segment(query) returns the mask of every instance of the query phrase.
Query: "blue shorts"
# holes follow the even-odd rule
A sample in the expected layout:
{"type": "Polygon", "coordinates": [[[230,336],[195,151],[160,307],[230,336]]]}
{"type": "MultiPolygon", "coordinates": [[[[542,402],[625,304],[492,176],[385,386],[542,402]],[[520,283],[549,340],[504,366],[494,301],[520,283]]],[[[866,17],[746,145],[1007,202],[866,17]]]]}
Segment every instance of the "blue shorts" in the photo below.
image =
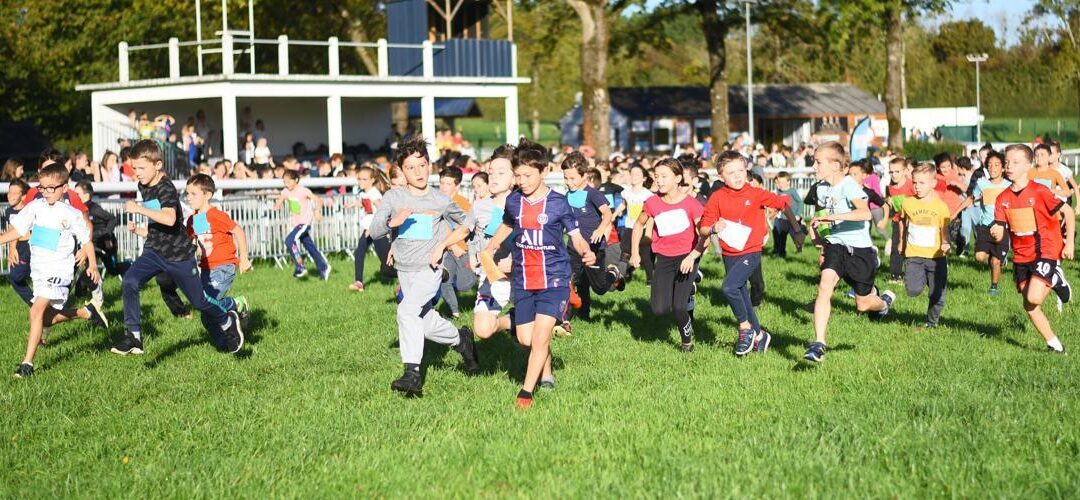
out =
{"type": "Polygon", "coordinates": [[[514,317],[516,325],[525,325],[533,322],[538,315],[545,315],[560,320],[564,317],[571,291],[567,285],[562,287],[536,290],[513,289],[514,317]]]}
{"type": "Polygon", "coordinates": [[[476,298],[474,309],[474,313],[481,312],[488,312],[496,315],[500,313],[506,304],[510,303],[511,285],[509,281],[501,280],[493,284],[484,278],[478,288],[476,298]]]}

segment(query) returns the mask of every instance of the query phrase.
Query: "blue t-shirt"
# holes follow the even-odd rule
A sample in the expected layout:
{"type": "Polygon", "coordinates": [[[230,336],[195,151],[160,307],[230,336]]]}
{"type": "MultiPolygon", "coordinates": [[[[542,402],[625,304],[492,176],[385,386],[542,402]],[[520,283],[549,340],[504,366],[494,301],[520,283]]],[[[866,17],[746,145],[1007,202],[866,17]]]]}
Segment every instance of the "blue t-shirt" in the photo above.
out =
{"type": "Polygon", "coordinates": [[[511,192],[506,201],[502,222],[514,229],[514,239],[512,281],[515,290],[538,290],[563,287],[568,287],[571,271],[567,249],[563,238],[564,234],[578,230],[578,223],[565,196],[552,190],[543,199],[533,202],[524,197],[520,191],[511,192]]]}
{"type": "MultiPolygon", "coordinates": [[[[841,182],[834,186],[820,186],[818,192],[819,204],[823,204],[826,214],[845,214],[854,211],[853,200],[867,200],[867,196],[862,187],[853,179],[849,176],[845,176],[841,182]]],[[[869,221],[844,221],[832,223],[830,234],[825,239],[832,243],[841,244],[855,248],[867,248],[873,246],[869,231],[869,221]]]]}
{"type": "Polygon", "coordinates": [[[995,202],[998,196],[1011,185],[1010,181],[1003,178],[1000,183],[994,184],[987,178],[984,177],[977,180],[972,190],[972,194],[975,205],[979,210],[976,220],[976,225],[990,225],[994,223],[995,202]]]}
{"type": "MultiPolygon", "coordinates": [[[[590,187],[580,190],[567,192],[566,197],[576,219],[583,237],[588,240],[599,226],[602,220],[600,208],[609,205],[605,195],[590,187]]],[[[603,240],[599,245],[604,246],[603,240]]]]}

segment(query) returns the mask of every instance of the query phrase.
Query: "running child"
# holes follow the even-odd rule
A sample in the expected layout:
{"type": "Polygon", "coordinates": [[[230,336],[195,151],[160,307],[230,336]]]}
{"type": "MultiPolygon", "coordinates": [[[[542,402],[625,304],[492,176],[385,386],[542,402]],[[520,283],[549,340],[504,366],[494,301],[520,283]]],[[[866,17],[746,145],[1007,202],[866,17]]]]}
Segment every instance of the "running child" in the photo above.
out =
{"type": "Polygon", "coordinates": [[[238,353],[245,340],[237,312],[228,312],[206,299],[199,273],[192,239],[185,229],[178,192],[162,170],[163,166],[162,151],[154,140],[142,140],[132,146],[131,159],[142,202],[129,201],[124,204],[128,214],[145,216],[149,221],[143,252],[132,264],[124,276],[122,287],[126,332],[110,351],[122,355],[143,354],[140,289],[152,278],[160,274],[166,274],[185,296],[193,308],[199,310],[215,347],[228,353],[238,353]]]}
{"type": "MultiPolygon", "coordinates": [[[[10,265],[8,279],[17,295],[29,306],[33,305],[34,297],[31,287],[31,269],[30,265],[31,253],[28,235],[8,243],[8,257],[10,265]]],[[[21,179],[12,179],[9,185],[7,195],[8,206],[5,210],[4,217],[7,223],[7,227],[11,227],[12,219],[27,205],[23,202],[23,198],[30,188],[28,184],[21,179]]]]}
{"type": "MultiPolygon", "coordinates": [[[[468,245],[464,240],[447,248],[443,260],[444,276],[441,288],[441,297],[450,309],[453,318],[459,318],[461,313],[457,294],[457,290],[466,290],[472,288],[476,282],[476,276],[469,267],[468,245]]],[[[453,166],[443,168],[439,173],[440,177],[439,190],[457,204],[463,213],[471,213],[471,204],[467,198],[460,194],[459,189],[463,179],[463,173],[460,168],[453,166]]],[[[456,229],[456,224],[451,223],[450,229],[456,229]]]]}
{"type": "Polygon", "coordinates": [[[707,238],[714,234],[719,235],[723,261],[726,272],[723,282],[722,290],[738,322],[738,333],[734,351],[737,356],[743,356],[756,349],[760,353],[766,352],[771,341],[771,335],[763,330],[755,311],[748,285],[751,276],[761,265],[762,250],[768,229],[764,212],[768,208],[783,210],[790,220],[796,219],[790,209],[791,201],[787,196],[777,194],[749,185],[747,163],[744,157],[736,152],[722,152],[717,156],[716,164],[724,185],[711,194],[705,206],[697,228],[701,237],[707,238]]]}
{"type": "Polygon", "coordinates": [[[908,297],[916,297],[925,289],[929,289],[929,301],[925,328],[935,328],[938,324],[946,302],[948,274],[947,255],[950,249],[949,232],[950,212],[948,206],[939,198],[934,189],[937,182],[935,169],[930,165],[916,167],[912,175],[912,184],[915,194],[903,200],[900,213],[902,222],[901,233],[904,239],[905,271],[905,286],[908,297]]]}
{"type": "Polygon", "coordinates": [[[391,389],[412,396],[422,395],[423,382],[420,369],[426,340],[450,346],[462,356],[466,372],[472,373],[479,369],[472,331],[467,327],[459,329],[439,314],[432,303],[439,296],[443,273],[442,263],[446,249],[465,239],[472,224],[469,218],[451,198],[429,186],[428,179],[431,174],[428,146],[421,135],[399,144],[398,155],[395,162],[402,172],[408,185],[403,189],[392,189],[386,193],[374,215],[369,232],[373,239],[392,236],[391,252],[400,287],[400,299],[397,309],[399,348],[405,372],[391,383],[391,389]],[[458,226],[451,232],[449,223],[458,226]]]}
{"type": "Polygon", "coordinates": [[[86,307],[75,310],[64,308],[74,277],[76,247],[80,248],[88,260],[87,274],[94,283],[100,282],[89,228],[82,213],[68,204],[60,201],[67,189],[68,172],[62,165],[53,164],[42,168],[39,172],[41,198],[33,200],[10,219],[11,226],[0,238],[0,244],[8,244],[29,235],[31,278],[33,285],[33,299],[29,312],[29,333],[25,356],[14,372],[15,378],[25,378],[33,375],[35,353],[41,341],[44,328],[77,318],[88,320],[103,328],[108,328],[107,320],[95,304],[89,303],[86,307]]]}
{"type": "Polygon", "coordinates": [[[903,282],[903,243],[900,233],[900,211],[904,200],[910,196],[914,196],[911,180],[912,165],[909,160],[903,157],[896,157],[889,161],[888,171],[890,178],[890,183],[886,188],[885,202],[882,220],[878,224],[878,228],[884,230],[885,224],[891,220],[891,234],[888,244],[890,283],[898,284],[903,282]]]}
{"type": "Polygon", "coordinates": [[[796,252],[801,254],[803,240],[795,239],[796,231],[800,235],[804,234],[802,230],[803,198],[792,185],[792,176],[786,171],[780,171],[775,178],[776,193],[787,196],[791,201],[791,211],[797,219],[789,220],[784,212],[777,215],[772,230],[774,245],[772,255],[786,259],[787,253],[787,239],[789,235],[794,236],[796,252]]]}
{"type": "MultiPolygon", "coordinates": [[[[588,186],[604,195],[609,207],[612,211],[612,223],[606,237],[606,245],[602,263],[605,268],[613,265],[618,269],[620,278],[611,284],[613,290],[621,291],[625,290],[625,275],[628,267],[621,251],[621,242],[618,227],[625,215],[626,205],[621,196],[622,187],[615,184],[603,182],[606,170],[594,167],[589,169],[586,174],[586,179],[588,186]]],[[[606,162],[600,162],[599,165],[606,165],[606,162]]]]}
{"type": "Polygon", "coordinates": [[[641,263],[642,257],[639,249],[648,221],[654,220],[650,245],[656,260],[655,276],[652,282],[650,303],[653,315],[673,314],[680,335],[682,352],[693,352],[693,315],[688,306],[696,288],[695,284],[699,260],[708,242],[707,238],[699,238],[696,230],[703,214],[703,207],[697,199],[680,189],[686,183],[681,165],[674,159],[662,159],[654,167],[659,194],[645,200],[643,208],[634,224],[631,240],[630,266],[638,267],[641,263]]]}
{"type": "Polygon", "coordinates": [[[1075,215],[1071,207],[1058,198],[1051,189],[1029,178],[1035,153],[1026,145],[1014,144],[1005,148],[1005,172],[1012,184],[997,197],[991,234],[994,241],[1003,241],[1007,229],[1013,251],[1014,279],[1024,301],[1024,307],[1033,325],[1044,339],[1050,352],[1064,353],[1065,349],[1053,329],[1041,306],[1054,284],[1060,268],[1060,258],[1072,259],[1074,255],[1075,215]],[[1059,228],[1062,220],[1066,228],[1064,242],[1059,228]]]}
{"type": "Polygon", "coordinates": [[[514,234],[513,241],[512,301],[518,342],[530,349],[524,382],[515,402],[519,408],[529,408],[533,401],[533,393],[541,379],[554,384],[549,346],[555,324],[564,317],[569,299],[572,274],[564,237],[567,233],[584,266],[593,266],[597,258],[578,227],[579,223],[566,197],[548,188],[543,181],[549,170],[548,150],[540,145],[522,138],[514,156],[514,171],[519,189],[508,196],[501,225],[485,249],[493,255],[507,238],[514,234]]]}
{"type": "MultiPolygon", "coordinates": [[[[603,194],[588,185],[586,175],[589,168],[588,161],[582,153],[576,151],[567,155],[560,165],[568,189],[566,198],[578,222],[578,227],[582,235],[589,240],[591,252],[598,256],[604,256],[606,250],[608,233],[612,224],[613,214],[603,194]]],[[[603,268],[602,257],[598,257],[595,265],[583,265],[582,256],[575,248],[568,248],[573,278],[572,282],[581,302],[581,306],[566,317],[567,323],[571,315],[587,321],[591,317],[591,291],[601,296],[611,290],[621,277],[618,267],[613,264],[603,268]]],[[[562,328],[570,331],[565,323],[562,328]]]]}
{"type": "Polygon", "coordinates": [[[285,239],[285,245],[293,259],[295,268],[293,275],[296,279],[304,277],[308,272],[301,251],[301,245],[306,250],[308,255],[314,260],[321,279],[328,281],[331,267],[311,237],[311,225],[313,220],[317,222],[322,220],[322,200],[312,192],[309,188],[299,185],[299,173],[294,170],[285,170],[282,178],[285,185],[281,192],[272,210],[278,211],[283,204],[287,204],[289,215],[289,224],[291,228],[285,239]],[[311,208],[314,203],[315,210],[311,208]]]}
{"type": "Polygon", "coordinates": [[[356,174],[357,183],[360,189],[360,196],[356,201],[346,205],[345,209],[360,208],[360,218],[359,222],[361,234],[354,255],[354,283],[349,286],[350,290],[364,292],[364,272],[366,256],[369,248],[373,248],[380,264],[380,268],[385,270],[391,241],[387,238],[372,239],[369,230],[375,211],[379,208],[383,194],[389,189],[389,185],[382,177],[378,176],[374,168],[365,165],[357,169],[356,174]]]}
{"type": "Polygon", "coordinates": [[[470,245],[474,269],[481,275],[473,312],[473,329],[477,338],[486,339],[501,331],[513,331],[513,309],[506,316],[500,313],[509,304],[512,284],[509,277],[512,270],[512,242],[508,237],[491,257],[504,278],[491,281],[487,276],[480,261],[482,252],[487,248],[488,243],[502,224],[506,201],[515,185],[512,161],[515,149],[512,145],[503,145],[496,149],[489,163],[487,175],[487,187],[491,196],[475,200],[472,206],[475,224],[470,245]]]}
{"type": "Polygon", "coordinates": [[[826,334],[831,311],[831,300],[836,285],[843,279],[854,291],[857,311],[876,315],[880,318],[886,316],[896,295],[890,291],[879,294],[874,284],[874,274],[880,263],[867,226],[872,217],[866,195],[861,186],[847,174],[846,162],[847,158],[843,146],[836,142],[828,142],[819,146],[814,153],[815,174],[823,183],[817,191],[817,202],[823,205],[825,213],[811,220],[811,228],[818,244],[822,245],[821,275],[814,307],[814,320],[815,340],[808,348],[804,358],[812,362],[824,361],[826,346],[826,334]],[[821,237],[821,228],[830,228],[827,236],[821,237]]]}
{"type": "Polygon", "coordinates": [[[110,275],[120,276],[127,267],[120,264],[117,257],[118,245],[114,232],[118,224],[118,218],[105,209],[93,199],[94,191],[92,184],[86,180],[76,184],[75,193],[86,206],[90,220],[93,225],[92,232],[92,239],[96,250],[105,268],[105,272],[110,275]]]}
{"type": "MultiPolygon", "coordinates": [[[[645,201],[655,195],[646,185],[649,175],[641,164],[635,164],[630,167],[629,174],[629,186],[623,190],[622,194],[626,207],[626,215],[623,226],[620,230],[620,237],[623,255],[630,256],[636,249],[641,257],[639,265],[645,272],[647,285],[651,283],[653,272],[653,257],[651,249],[651,241],[648,234],[644,235],[638,247],[632,249],[632,230],[643,209],[645,201]]],[[[636,266],[630,266],[625,275],[627,280],[631,277],[636,266]]]]}
{"type": "Polygon", "coordinates": [[[194,212],[187,220],[186,225],[187,231],[195,240],[200,252],[200,265],[203,288],[208,298],[215,302],[221,308],[227,311],[234,311],[242,318],[246,318],[249,311],[248,301],[244,296],[232,297],[228,295],[236,274],[250,271],[252,266],[249,260],[246,233],[228,214],[211,204],[216,188],[213,178],[203,174],[198,174],[188,179],[185,194],[189,206],[194,212]]]}
{"type": "Polygon", "coordinates": [[[997,198],[1011,185],[1010,181],[1004,178],[1004,157],[1000,152],[992,151],[987,154],[984,164],[986,168],[986,176],[976,179],[971,195],[961,206],[962,211],[968,206],[973,206],[978,210],[975,221],[975,258],[979,263],[990,263],[991,283],[987,294],[996,297],[999,293],[998,285],[1002,269],[1002,265],[1009,252],[1009,240],[1003,238],[998,242],[991,237],[990,230],[993,225],[997,198]]]}

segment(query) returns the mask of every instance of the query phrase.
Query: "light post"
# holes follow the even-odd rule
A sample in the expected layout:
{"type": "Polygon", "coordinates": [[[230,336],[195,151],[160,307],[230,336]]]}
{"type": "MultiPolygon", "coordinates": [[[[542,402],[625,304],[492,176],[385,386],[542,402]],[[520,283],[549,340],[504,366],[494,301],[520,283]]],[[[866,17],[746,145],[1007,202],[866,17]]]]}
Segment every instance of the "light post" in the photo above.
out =
{"type": "Polygon", "coordinates": [[[751,32],[751,4],[756,3],[757,0],[742,0],[745,4],[746,36],[747,68],[747,92],[748,114],[748,132],[751,143],[752,150],[756,146],[754,124],[754,117],[752,67],[751,32]]]}
{"type": "Polygon", "coordinates": [[[981,130],[982,126],[981,103],[981,99],[980,64],[988,60],[988,54],[984,53],[977,54],[968,54],[966,57],[969,62],[975,63],[976,71],[976,97],[977,119],[977,142],[981,144],[981,130]]]}

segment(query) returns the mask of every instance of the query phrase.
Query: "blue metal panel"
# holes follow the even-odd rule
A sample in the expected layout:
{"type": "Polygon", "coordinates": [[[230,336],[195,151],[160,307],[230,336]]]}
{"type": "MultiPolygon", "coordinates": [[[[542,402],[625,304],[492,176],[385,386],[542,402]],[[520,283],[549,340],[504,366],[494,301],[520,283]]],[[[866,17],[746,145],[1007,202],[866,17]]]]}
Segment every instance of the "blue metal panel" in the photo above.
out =
{"type": "MultiPolygon", "coordinates": [[[[428,11],[425,0],[398,0],[387,3],[387,41],[392,44],[419,44],[427,39],[428,11]]],[[[418,48],[389,48],[388,53],[388,67],[390,75],[409,76],[422,76],[422,51],[418,48]]]]}
{"type": "Polygon", "coordinates": [[[502,40],[467,39],[452,39],[445,42],[445,50],[435,53],[435,76],[507,77],[512,76],[511,42],[502,40]]]}

